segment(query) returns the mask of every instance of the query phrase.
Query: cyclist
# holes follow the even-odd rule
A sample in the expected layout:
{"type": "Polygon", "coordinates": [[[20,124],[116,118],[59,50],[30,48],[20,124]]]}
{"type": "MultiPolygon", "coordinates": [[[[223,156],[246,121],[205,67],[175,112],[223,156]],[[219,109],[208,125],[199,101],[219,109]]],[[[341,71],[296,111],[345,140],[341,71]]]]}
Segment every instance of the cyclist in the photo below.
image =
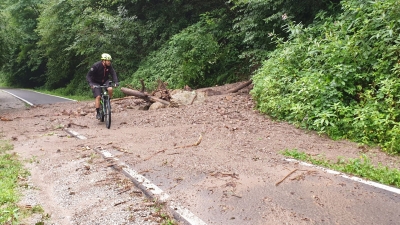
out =
{"type": "MultiPolygon", "coordinates": [[[[115,87],[118,86],[118,78],[116,73],[111,64],[112,59],[110,55],[104,52],[101,56],[101,60],[93,64],[86,76],[86,79],[92,89],[93,95],[95,99],[96,117],[98,119],[100,119],[100,114],[99,110],[100,106],[100,92],[101,92],[100,88],[94,88],[94,86],[98,86],[108,84],[111,75],[114,82],[115,87]]],[[[112,98],[113,91],[111,86],[107,88],[110,99],[112,98]]]]}

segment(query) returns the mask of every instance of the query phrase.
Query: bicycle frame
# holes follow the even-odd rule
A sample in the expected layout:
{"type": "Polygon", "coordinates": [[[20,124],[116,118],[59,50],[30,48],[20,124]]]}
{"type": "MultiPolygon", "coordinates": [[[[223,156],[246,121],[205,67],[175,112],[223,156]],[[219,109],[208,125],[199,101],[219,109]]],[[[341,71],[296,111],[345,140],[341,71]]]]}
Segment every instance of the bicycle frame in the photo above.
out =
{"type": "Polygon", "coordinates": [[[105,121],[106,123],[106,127],[109,129],[111,125],[111,105],[107,88],[110,87],[111,87],[111,82],[110,80],[108,87],[107,85],[95,86],[93,87],[96,88],[101,88],[100,97],[100,121],[103,122],[105,121]]]}

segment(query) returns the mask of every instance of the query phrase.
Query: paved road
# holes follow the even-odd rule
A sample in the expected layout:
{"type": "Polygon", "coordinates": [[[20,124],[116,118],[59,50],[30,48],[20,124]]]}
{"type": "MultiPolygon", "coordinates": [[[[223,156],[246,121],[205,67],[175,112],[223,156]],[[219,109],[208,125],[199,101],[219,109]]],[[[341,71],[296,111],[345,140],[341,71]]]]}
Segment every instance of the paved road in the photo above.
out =
{"type": "MultiPolygon", "coordinates": [[[[104,129],[103,124],[87,117],[75,117],[77,126],[72,129],[88,139],[79,139],[79,146],[98,146],[103,143],[106,150],[119,159],[114,162],[123,162],[133,170],[128,170],[124,167],[117,165],[117,171],[130,172],[135,175],[140,174],[152,183],[138,179],[137,182],[144,186],[145,191],[159,194],[155,199],[165,199],[167,194],[167,201],[180,204],[208,225],[224,225],[331,224],[366,224],[400,224],[400,193],[398,189],[389,190],[359,182],[313,167],[299,163],[282,160],[282,156],[274,154],[281,149],[292,149],[292,145],[283,145],[303,135],[299,132],[288,131],[291,135],[280,133],[282,124],[266,122],[258,126],[247,113],[239,114],[241,121],[249,121],[259,128],[252,130],[243,128],[240,133],[226,128],[223,118],[215,116],[203,123],[201,121],[208,113],[203,114],[203,107],[196,111],[196,117],[189,115],[187,108],[169,108],[167,114],[163,111],[128,113],[124,111],[113,113],[113,125],[110,130],[104,129]],[[197,139],[198,131],[206,131],[201,145],[190,147],[178,147],[197,139]],[[281,140],[274,145],[270,144],[269,138],[262,138],[267,130],[269,137],[281,140]],[[265,146],[265,148],[256,148],[252,146],[265,146]],[[253,135],[240,135],[246,132],[253,135]],[[249,145],[256,142],[261,145],[249,145]],[[225,138],[230,142],[222,142],[225,138]],[[94,129],[101,126],[102,130],[94,129]],[[258,129],[264,126],[266,130],[258,129]]],[[[60,146],[62,152],[69,152],[78,143],[71,138],[61,139],[57,136],[51,136],[54,140],[43,139],[41,143],[36,138],[34,149],[51,149],[55,146],[60,146]]],[[[26,126],[29,119],[25,118],[4,123],[11,127],[19,127],[26,126]]],[[[47,126],[51,120],[37,120],[32,116],[30,126],[47,126]]],[[[336,145],[327,141],[314,144],[322,148],[332,144],[333,150],[336,145]]],[[[23,137],[27,137],[26,131],[19,131],[23,137]]],[[[295,143],[293,146],[302,146],[302,143],[295,143]]],[[[110,156],[104,155],[109,161],[110,156]]],[[[204,223],[191,223],[195,225],[204,223]]]]}
{"type": "Polygon", "coordinates": [[[30,105],[36,105],[49,104],[61,102],[76,101],[74,100],[65,98],[52,95],[44,94],[33,91],[21,89],[0,89],[2,91],[14,96],[19,99],[30,105]]]}

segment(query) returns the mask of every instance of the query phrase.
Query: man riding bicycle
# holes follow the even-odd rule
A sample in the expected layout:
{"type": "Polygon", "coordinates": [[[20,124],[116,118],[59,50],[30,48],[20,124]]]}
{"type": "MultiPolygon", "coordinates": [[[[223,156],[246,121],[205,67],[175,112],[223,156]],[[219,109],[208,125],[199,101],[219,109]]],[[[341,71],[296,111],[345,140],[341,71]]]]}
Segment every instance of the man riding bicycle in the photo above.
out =
{"type": "MultiPolygon", "coordinates": [[[[96,117],[98,120],[100,117],[100,100],[101,88],[96,88],[93,86],[98,86],[109,83],[110,75],[111,75],[114,82],[115,86],[118,86],[118,78],[114,69],[111,64],[112,59],[110,55],[104,52],[101,56],[101,60],[93,64],[86,76],[86,79],[92,89],[93,95],[95,99],[96,117]]],[[[110,99],[111,99],[113,91],[111,86],[107,88],[110,99]]]]}

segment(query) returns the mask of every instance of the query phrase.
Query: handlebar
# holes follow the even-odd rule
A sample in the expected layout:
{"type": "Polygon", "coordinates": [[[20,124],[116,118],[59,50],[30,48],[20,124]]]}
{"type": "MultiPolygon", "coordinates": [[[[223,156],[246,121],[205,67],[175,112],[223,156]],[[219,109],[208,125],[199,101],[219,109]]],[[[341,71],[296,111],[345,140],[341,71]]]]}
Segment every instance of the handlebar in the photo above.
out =
{"type": "Polygon", "coordinates": [[[104,88],[113,87],[117,87],[118,85],[118,83],[113,84],[115,85],[110,85],[112,84],[112,80],[111,82],[110,80],[108,85],[105,84],[101,85],[93,85],[93,88],[104,88]]]}
{"type": "Polygon", "coordinates": [[[93,88],[106,88],[111,86],[103,85],[93,85],[93,88]]]}

